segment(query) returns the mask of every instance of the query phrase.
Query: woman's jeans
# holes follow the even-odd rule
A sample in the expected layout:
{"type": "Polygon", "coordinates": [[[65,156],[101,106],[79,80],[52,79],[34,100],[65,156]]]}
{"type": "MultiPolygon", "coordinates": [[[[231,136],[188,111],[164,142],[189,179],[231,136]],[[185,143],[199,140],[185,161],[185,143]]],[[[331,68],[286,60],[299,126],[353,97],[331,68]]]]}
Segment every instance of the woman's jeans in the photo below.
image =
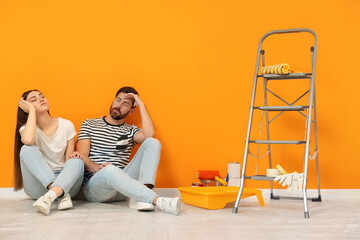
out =
{"type": "Polygon", "coordinates": [[[142,202],[152,203],[157,196],[158,195],[143,184],[150,184],[154,185],[158,166],[160,158],[161,146],[160,142],[153,138],[147,138],[142,144],[134,157],[128,165],[123,169],[117,167],[113,165],[109,165],[103,168],[93,175],[84,185],[84,192],[87,199],[93,202],[108,202],[125,200],[128,197],[134,198],[142,202]]]}
{"type": "Polygon", "coordinates": [[[68,160],[61,171],[54,172],[43,158],[39,148],[35,146],[24,145],[21,149],[20,154],[20,160],[24,192],[33,199],[37,199],[48,191],[47,186],[52,183],[52,187],[59,187],[63,189],[64,195],[68,193],[73,197],[80,191],[83,180],[84,164],[82,159],[74,158],[68,160]]]}

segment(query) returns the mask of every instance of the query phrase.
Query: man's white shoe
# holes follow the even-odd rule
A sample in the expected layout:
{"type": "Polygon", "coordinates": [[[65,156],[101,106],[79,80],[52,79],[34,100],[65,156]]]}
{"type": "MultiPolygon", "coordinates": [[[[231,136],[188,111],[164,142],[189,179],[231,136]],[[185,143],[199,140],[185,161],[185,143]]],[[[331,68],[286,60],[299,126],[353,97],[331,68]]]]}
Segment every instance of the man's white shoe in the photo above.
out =
{"type": "Polygon", "coordinates": [[[180,211],[180,207],[181,201],[179,197],[171,198],[169,198],[159,197],[156,202],[156,204],[163,212],[172,214],[179,215],[180,211]]]}
{"type": "Polygon", "coordinates": [[[48,215],[50,211],[50,207],[52,203],[52,199],[49,196],[45,195],[43,196],[41,196],[33,205],[38,211],[46,215],[48,215]]]}
{"type": "Polygon", "coordinates": [[[58,211],[59,210],[63,210],[68,209],[73,207],[73,205],[70,194],[68,192],[63,198],[59,199],[58,211]]]}
{"type": "Polygon", "coordinates": [[[129,203],[129,207],[133,209],[136,209],[140,211],[153,211],[155,210],[155,206],[152,204],[144,202],[137,201],[135,198],[130,198],[129,203]]]}

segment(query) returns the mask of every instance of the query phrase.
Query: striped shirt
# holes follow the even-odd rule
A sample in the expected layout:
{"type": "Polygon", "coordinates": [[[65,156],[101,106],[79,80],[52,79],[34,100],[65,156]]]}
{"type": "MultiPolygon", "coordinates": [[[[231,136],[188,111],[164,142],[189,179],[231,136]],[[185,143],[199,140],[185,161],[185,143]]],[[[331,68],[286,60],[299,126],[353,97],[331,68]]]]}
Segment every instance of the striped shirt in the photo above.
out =
{"type": "MultiPolygon", "coordinates": [[[[135,125],[130,125],[125,122],[120,125],[112,125],[105,121],[105,117],[92,119],[86,119],[81,126],[79,133],[78,140],[90,139],[90,149],[89,158],[95,163],[100,165],[106,162],[109,162],[120,168],[124,168],[129,163],[129,159],[132,150],[135,145],[134,137],[137,132],[142,130],[135,125]]],[[[86,182],[92,177],[94,173],[87,171],[85,171],[84,177],[86,182]]]]}

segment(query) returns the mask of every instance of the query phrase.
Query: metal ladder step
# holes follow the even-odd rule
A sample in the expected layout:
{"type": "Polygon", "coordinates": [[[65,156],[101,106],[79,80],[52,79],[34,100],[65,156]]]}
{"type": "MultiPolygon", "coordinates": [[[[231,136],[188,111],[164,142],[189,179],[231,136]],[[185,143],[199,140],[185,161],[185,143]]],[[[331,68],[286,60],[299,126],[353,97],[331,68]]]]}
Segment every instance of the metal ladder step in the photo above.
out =
{"type": "Polygon", "coordinates": [[[243,178],[248,179],[256,180],[267,181],[273,181],[275,177],[268,177],[265,175],[255,175],[251,176],[246,176],[243,178]]]}
{"type": "Polygon", "coordinates": [[[312,73],[292,73],[288,74],[270,74],[258,75],[258,77],[262,77],[267,79],[270,80],[278,80],[295,79],[306,79],[311,78],[312,73]]]}
{"type": "Polygon", "coordinates": [[[254,109],[258,109],[266,111],[304,111],[309,106],[260,106],[258,107],[254,107],[254,109]]]}
{"type": "Polygon", "coordinates": [[[262,144],[305,144],[306,142],[307,141],[293,140],[250,140],[249,143],[262,144]]]}

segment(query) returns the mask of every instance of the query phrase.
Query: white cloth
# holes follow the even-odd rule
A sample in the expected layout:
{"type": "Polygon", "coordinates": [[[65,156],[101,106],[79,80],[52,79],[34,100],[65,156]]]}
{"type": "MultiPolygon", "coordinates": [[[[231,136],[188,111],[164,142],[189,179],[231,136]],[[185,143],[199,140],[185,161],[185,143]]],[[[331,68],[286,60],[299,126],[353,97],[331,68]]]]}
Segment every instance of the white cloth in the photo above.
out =
{"type": "Polygon", "coordinates": [[[281,175],[275,177],[274,181],[279,181],[279,185],[280,184],[285,187],[287,184],[288,186],[288,191],[293,192],[302,191],[302,189],[304,178],[304,174],[302,173],[297,173],[296,171],[294,172],[289,174],[281,175]]]}
{"type": "MultiPolygon", "coordinates": [[[[41,129],[36,126],[35,141],[34,145],[38,147],[42,153],[43,157],[49,165],[54,171],[62,169],[65,162],[65,153],[67,145],[67,141],[68,141],[75,137],[76,133],[75,128],[72,122],[66,119],[58,118],[59,122],[57,130],[55,134],[51,136],[46,136],[41,130],[41,129]]],[[[19,131],[21,132],[25,126],[22,126],[19,131]]]]}

